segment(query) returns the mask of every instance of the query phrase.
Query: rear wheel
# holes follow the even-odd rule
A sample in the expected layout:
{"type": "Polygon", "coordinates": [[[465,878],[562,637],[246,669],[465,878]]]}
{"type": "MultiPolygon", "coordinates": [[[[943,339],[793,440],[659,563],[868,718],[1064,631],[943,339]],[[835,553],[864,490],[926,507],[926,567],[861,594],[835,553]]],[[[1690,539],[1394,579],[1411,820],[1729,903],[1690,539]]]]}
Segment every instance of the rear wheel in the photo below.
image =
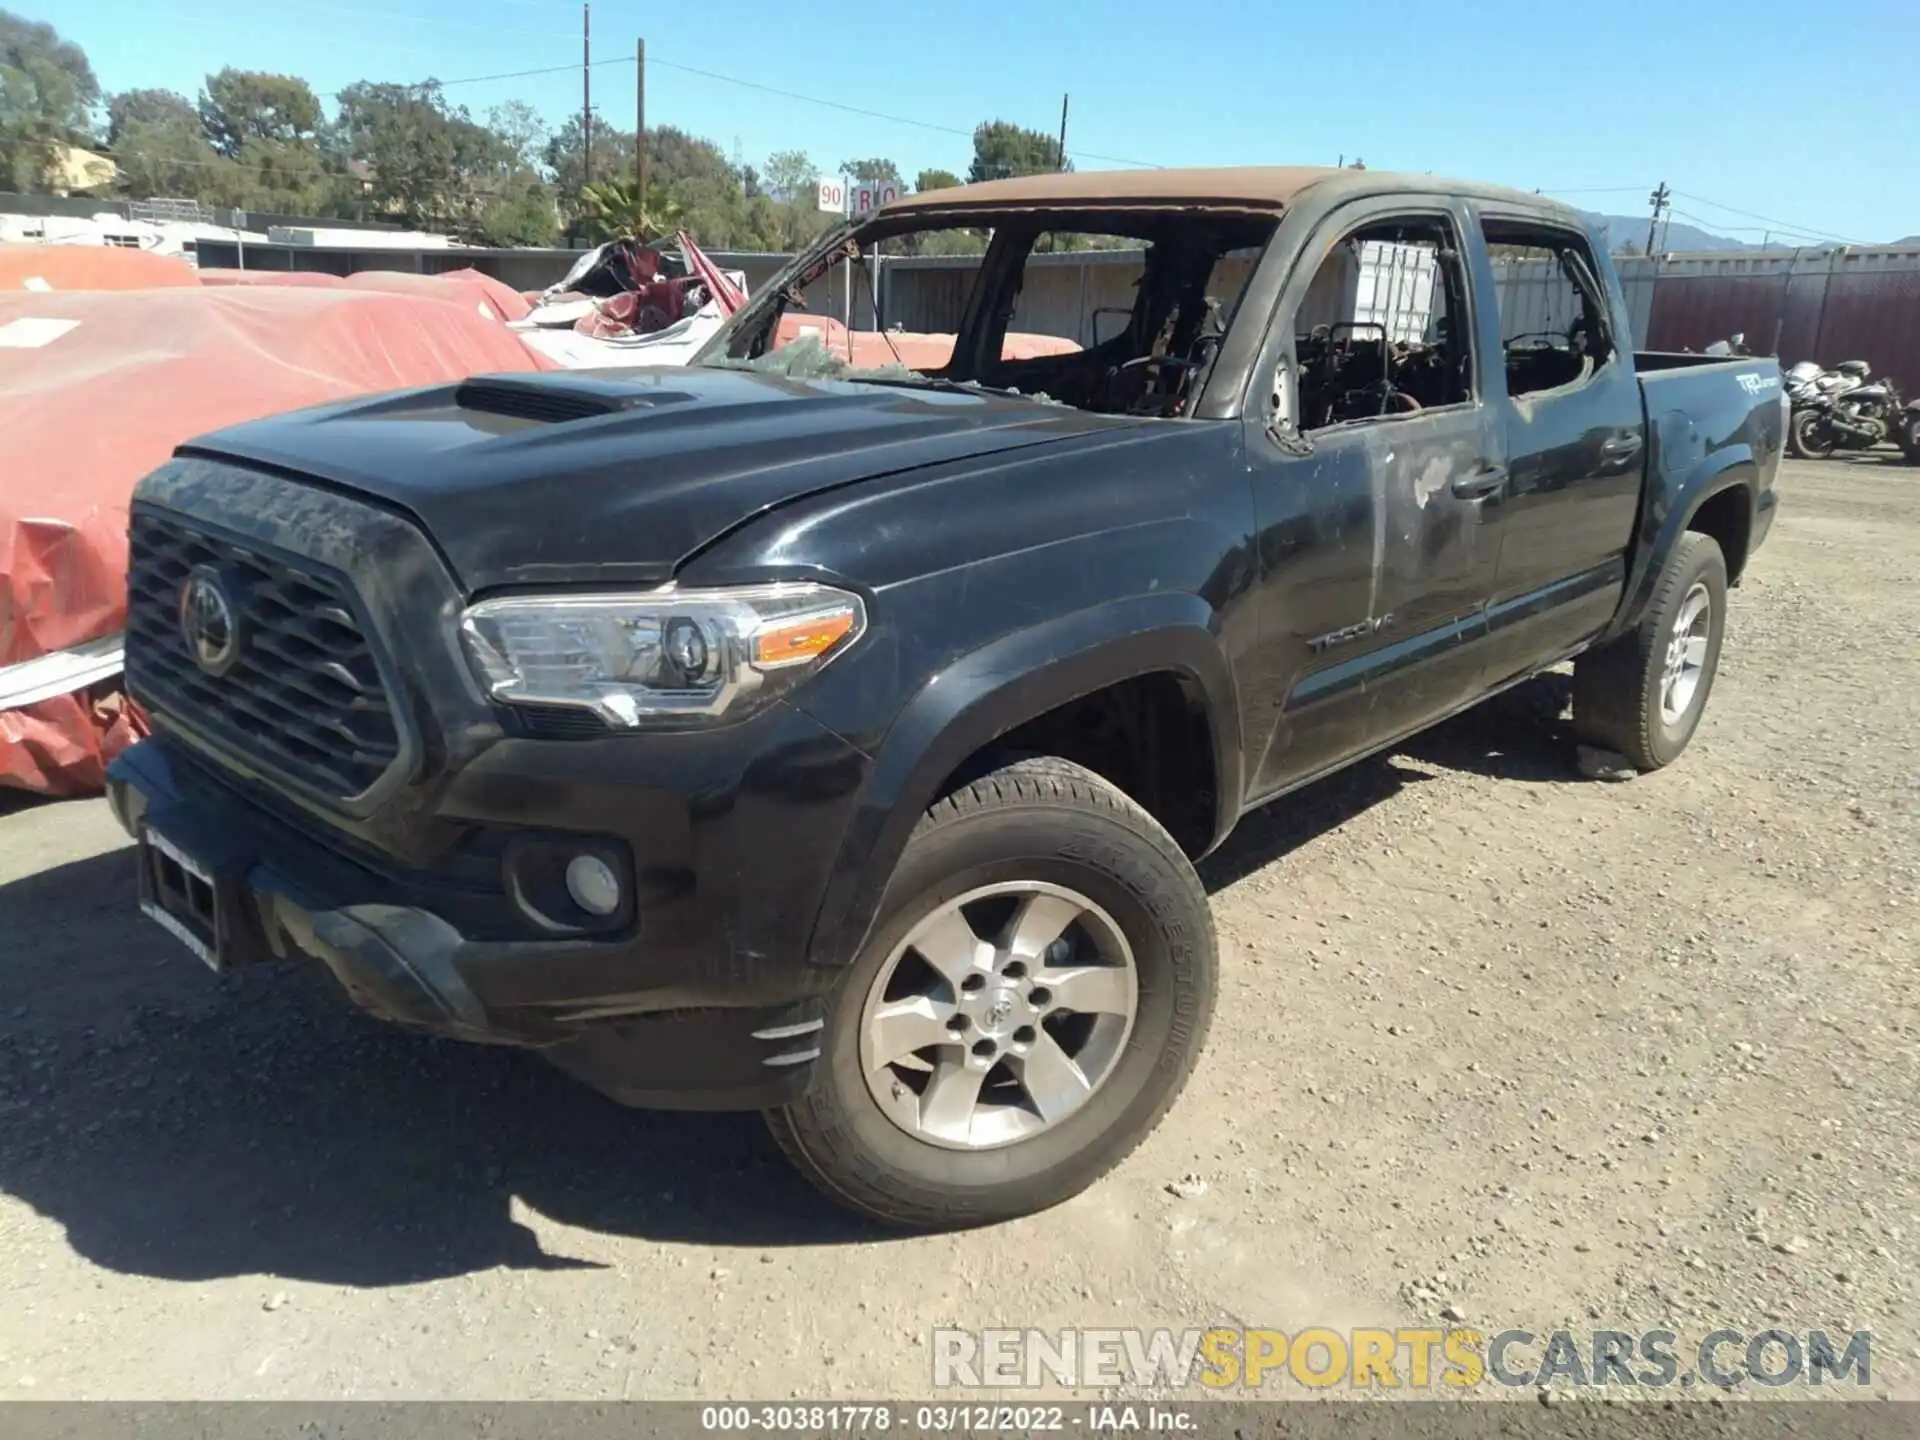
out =
{"type": "Polygon", "coordinates": [[[987,1224],[1052,1206],[1091,1185],[1133,1150],[1172,1105],[1196,1060],[1211,1016],[1216,951],[1207,897],[1184,853],[1154,819],[1103,778],[1060,759],[1034,759],[1008,764],[941,800],[921,819],[896,869],[879,922],[831,1001],[820,1071],[809,1094],[767,1115],[774,1136],[801,1171],[839,1202],[890,1224],[925,1229],[987,1224]]]}
{"type": "Polygon", "coordinates": [[[1838,442],[1825,412],[1818,410],[1803,410],[1792,417],[1789,434],[1789,450],[1797,457],[1807,459],[1822,459],[1830,457],[1836,448],[1838,442]]]}
{"type": "Polygon", "coordinates": [[[1703,714],[1715,676],[1723,637],[1727,602],[1727,576],[1723,554],[1717,542],[1707,535],[1688,531],[1680,537],[1638,628],[1604,646],[1579,656],[1574,669],[1574,728],[1579,739],[1621,754],[1643,773],[1670,764],[1686,748],[1703,714]]]}

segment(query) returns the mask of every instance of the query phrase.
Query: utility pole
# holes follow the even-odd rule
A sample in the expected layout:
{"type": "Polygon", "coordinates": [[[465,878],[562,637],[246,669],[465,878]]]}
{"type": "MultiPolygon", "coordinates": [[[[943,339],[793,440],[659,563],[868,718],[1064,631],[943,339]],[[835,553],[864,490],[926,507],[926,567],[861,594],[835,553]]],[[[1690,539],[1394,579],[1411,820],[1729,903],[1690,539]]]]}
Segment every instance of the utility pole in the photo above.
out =
{"type": "Polygon", "coordinates": [[[1650,202],[1652,209],[1647,241],[1647,253],[1650,257],[1656,254],[1656,233],[1662,212],[1670,207],[1671,192],[1663,180],[1650,195],[1650,202]]]}
{"type": "Polygon", "coordinates": [[[636,40],[636,176],[640,203],[644,208],[647,192],[648,170],[648,152],[645,115],[645,41],[641,38],[636,40]]]}
{"type": "Polygon", "coordinates": [[[583,150],[583,187],[592,183],[593,174],[592,159],[592,114],[590,92],[591,60],[590,21],[590,5],[583,0],[582,9],[583,31],[583,92],[582,115],[583,150]]]}
{"type": "Polygon", "coordinates": [[[1063,94],[1059,142],[1056,169],[1063,172],[1066,168],[1066,158],[1065,143],[1067,128],[1069,95],[1063,94]]]}

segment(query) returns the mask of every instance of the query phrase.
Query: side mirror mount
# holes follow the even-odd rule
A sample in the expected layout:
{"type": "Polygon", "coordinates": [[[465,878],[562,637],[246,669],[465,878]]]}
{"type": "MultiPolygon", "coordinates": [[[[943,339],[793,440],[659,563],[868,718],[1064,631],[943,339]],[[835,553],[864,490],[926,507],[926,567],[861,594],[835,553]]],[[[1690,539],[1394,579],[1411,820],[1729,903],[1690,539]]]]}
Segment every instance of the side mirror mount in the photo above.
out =
{"type": "Polygon", "coordinates": [[[1282,355],[1275,363],[1269,377],[1267,392],[1262,398],[1265,431],[1274,444],[1288,453],[1304,455],[1311,452],[1312,444],[1300,433],[1294,410],[1295,385],[1292,361],[1290,355],[1282,355]]]}

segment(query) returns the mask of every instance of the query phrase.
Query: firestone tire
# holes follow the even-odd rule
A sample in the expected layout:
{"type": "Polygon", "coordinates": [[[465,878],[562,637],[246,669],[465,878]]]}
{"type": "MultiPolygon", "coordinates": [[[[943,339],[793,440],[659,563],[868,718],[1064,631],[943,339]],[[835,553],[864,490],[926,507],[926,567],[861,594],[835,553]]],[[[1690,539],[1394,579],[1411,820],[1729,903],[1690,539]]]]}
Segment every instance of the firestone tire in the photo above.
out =
{"type": "Polygon", "coordinates": [[[1685,750],[1702,718],[1717,670],[1725,628],[1728,588],[1725,560],[1717,542],[1707,535],[1688,531],[1679,538],[1638,628],[1577,658],[1574,669],[1574,728],[1577,738],[1623,755],[1640,771],[1649,772],[1671,763],[1685,750]]]}
{"type": "Polygon", "coordinates": [[[1178,1097],[1202,1048],[1215,1000],[1216,944],[1207,894],[1183,851],[1159,824],[1115,786],[1080,766],[1052,757],[1008,763],[938,801],[920,820],[890,881],[880,918],[831,998],[816,1079],[806,1095],[765,1115],[773,1135],[790,1160],[828,1196],[872,1220],[915,1230],[966,1228],[1016,1218],[1068,1200],[1112,1170],[1152,1131],[1178,1097]],[[874,1063],[923,1033],[884,1030],[905,1010],[926,1011],[912,1023],[939,1025],[933,1041],[890,1065],[874,1063]],[[936,1127],[934,1090],[968,1068],[995,1067],[970,1098],[943,1104],[936,1127]],[[1092,1088],[1067,1097],[1037,1082],[1039,1051],[1060,1036],[1047,1075],[1071,1074],[1092,1088]],[[1017,932],[1048,933],[1050,921],[1081,904],[1089,906],[1038,952],[1017,932]],[[1102,1008],[1122,1008],[1079,986],[1090,976],[1132,1008],[1124,1027],[1102,1008]],[[1049,976],[1080,1001],[1042,1016],[1049,976]],[[968,953],[967,966],[927,964],[916,944],[930,953],[968,953]],[[1070,1073],[1056,1062],[1083,1035],[1070,1073]],[[1008,983],[1022,944],[1034,958],[1008,983]],[[1115,955],[1131,966],[1132,985],[1110,965],[1115,955]],[[953,941],[954,916],[963,917],[965,941],[953,941]],[[1025,1060],[1013,1053],[1023,1033],[1030,1051],[1025,1060]]]}

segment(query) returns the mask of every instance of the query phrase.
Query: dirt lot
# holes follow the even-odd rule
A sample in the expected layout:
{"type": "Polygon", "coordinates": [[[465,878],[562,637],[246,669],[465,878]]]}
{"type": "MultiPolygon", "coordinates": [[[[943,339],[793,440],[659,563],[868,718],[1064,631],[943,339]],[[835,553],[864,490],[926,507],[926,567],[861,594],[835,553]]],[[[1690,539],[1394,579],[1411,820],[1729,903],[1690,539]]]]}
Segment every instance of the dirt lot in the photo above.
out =
{"type": "Polygon", "coordinates": [[[1207,1059],[1169,1123],[1112,1179],[1055,1212],[987,1233],[900,1241],[863,1232],[791,1177],[754,1120],[624,1113],[523,1055],[413,1039],[352,1015],[314,974],[277,966],[221,984],[133,910],[125,843],[100,802],[8,807],[0,824],[0,1397],[737,1397],[927,1395],[933,1326],[1402,1324],[1450,1313],[1491,1328],[1873,1329],[1873,1391],[1920,1397],[1920,587],[1920,472],[1885,464],[1789,465],[1783,516],[1736,599],[1719,682],[1694,749],[1668,772],[1619,785],[1577,779],[1558,715],[1565,685],[1544,680],[1257,816],[1205,867],[1223,934],[1224,994],[1207,1059]]]}

